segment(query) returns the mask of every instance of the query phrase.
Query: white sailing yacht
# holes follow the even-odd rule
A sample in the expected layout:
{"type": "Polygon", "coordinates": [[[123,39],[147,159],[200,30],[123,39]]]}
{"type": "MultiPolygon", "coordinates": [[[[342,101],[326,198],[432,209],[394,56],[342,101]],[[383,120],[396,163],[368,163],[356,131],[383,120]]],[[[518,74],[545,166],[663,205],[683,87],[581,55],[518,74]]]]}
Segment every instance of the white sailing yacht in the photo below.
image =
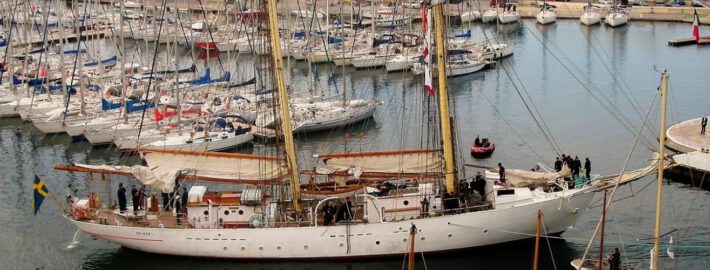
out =
{"type": "Polygon", "coordinates": [[[556,13],[554,9],[555,7],[551,5],[550,5],[546,3],[548,2],[544,1],[540,8],[540,12],[536,14],[536,20],[538,23],[543,25],[553,23],[556,21],[557,17],[556,13]]]}
{"type": "Polygon", "coordinates": [[[588,25],[593,25],[601,22],[602,17],[598,7],[591,4],[591,1],[589,1],[587,7],[586,5],[583,9],[583,14],[581,15],[579,20],[581,24],[588,25]]]}
{"type": "MultiPolygon", "coordinates": [[[[545,173],[508,170],[506,184],[497,183],[492,179],[486,180],[485,203],[453,207],[443,194],[456,192],[453,141],[449,118],[446,68],[440,68],[437,98],[439,102],[442,149],[421,149],[331,154],[319,155],[327,167],[315,169],[312,173],[343,180],[401,181],[412,186],[387,194],[357,194],[350,200],[334,197],[317,200],[302,196],[293,140],[291,132],[283,132],[285,155],[270,156],[224,153],[198,153],[170,150],[144,149],[142,153],[148,166],[71,165],[54,167],[58,169],[89,173],[106,173],[135,176],[141,181],[168,193],[186,181],[248,184],[243,191],[208,192],[207,187],[195,185],[189,190],[186,216],[163,212],[154,204],[148,212],[131,213],[105,208],[94,209],[95,203],[85,199],[78,200],[66,218],[82,232],[140,251],[181,256],[244,259],[284,259],[295,260],[318,259],[359,259],[365,257],[397,256],[406,252],[409,225],[414,224],[419,228],[416,252],[442,252],[498,244],[527,238],[536,230],[535,214],[542,210],[548,230],[553,234],[565,232],[583,213],[594,196],[588,184],[572,188],[556,182],[565,173],[545,173]],[[323,207],[334,201],[343,201],[343,219],[332,225],[323,207]],[[280,189],[262,188],[273,185],[282,186],[287,181],[291,189],[282,194],[271,193],[280,189]],[[552,188],[546,189],[527,186],[536,184],[536,179],[552,188]],[[436,185],[443,179],[446,185],[436,185]]],[[[276,15],[276,0],[268,0],[268,13],[272,55],[279,100],[287,100],[276,15]]],[[[280,102],[281,130],[292,130],[287,102],[280,102]]],[[[434,1],[433,12],[437,22],[443,22],[443,1],[434,1]]],[[[443,23],[436,23],[437,42],[444,43],[443,23]]],[[[438,63],[445,63],[444,44],[437,46],[438,63]]]]}
{"type": "Polygon", "coordinates": [[[605,18],[605,23],[611,27],[615,27],[625,25],[629,21],[629,17],[627,13],[626,14],[626,10],[620,7],[617,1],[615,1],[610,11],[605,18]]]}

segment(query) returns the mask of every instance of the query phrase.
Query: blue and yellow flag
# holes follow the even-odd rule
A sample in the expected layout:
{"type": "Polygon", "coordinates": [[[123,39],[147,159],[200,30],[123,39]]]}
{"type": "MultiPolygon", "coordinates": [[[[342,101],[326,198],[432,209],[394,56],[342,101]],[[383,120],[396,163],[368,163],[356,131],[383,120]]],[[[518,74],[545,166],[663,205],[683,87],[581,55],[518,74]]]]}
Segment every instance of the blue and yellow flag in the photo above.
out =
{"type": "Polygon", "coordinates": [[[44,199],[47,195],[49,192],[47,188],[44,184],[43,180],[40,179],[39,176],[35,175],[33,188],[34,198],[33,202],[34,214],[36,215],[39,210],[42,203],[44,199]]]}

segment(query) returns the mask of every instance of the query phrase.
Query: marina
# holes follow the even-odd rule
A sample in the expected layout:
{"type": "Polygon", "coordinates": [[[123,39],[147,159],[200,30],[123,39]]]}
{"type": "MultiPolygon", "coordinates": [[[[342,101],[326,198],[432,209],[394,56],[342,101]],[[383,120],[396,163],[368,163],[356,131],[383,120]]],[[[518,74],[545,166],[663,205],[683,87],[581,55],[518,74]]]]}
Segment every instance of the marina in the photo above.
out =
{"type": "MultiPolygon", "coordinates": [[[[217,14],[170,12],[154,3],[139,13],[142,30],[124,36],[129,16],[120,11],[133,2],[116,5],[119,17],[105,11],[112,3],[92,3],[85,11],[103,13],[115,34],[100,36],[58,31],[84,41],[80,45],[62,36],[53,47],[39,26],[8,32],[2,83],[0,131],[2,183],[7,187],[0,197],[8,222],[0,231],[7,242],[0,249],[14,259],[0,263],[0,268],[12,267],[57,269],[139,267],[149,261],[172,268],[321,269],[386,269],[402,267],[401,256],[418,254],[411,267],[440,269],[478,265],[482,269],[518,269],[540,264],[542,269],[569,268],[570,263],[592,246],[603,192],[619,189],[612,206],[601,211],[608,221],[606,251],[621,248],[624,264],[648,267],[650,246],[661,241],[661,268],[702,269],[710,249],[706,246],[708,191],[690,181],[657,179],[654,168],[701,167],[707,162],[670,155],[662,164],[656,154],[660,118],[679,125],[667,129],[668,148],[704,151],[706,138],[698,133],[699,116],[706,106],[707,89],[703,71],[710,56],[707,46],[669,47],[667,41],[680,35],[709,33],[707,26],[682,22],[632,20],[615,27],[583,24],[559,11],[554,22],[528,14],[525,2],[504,9],[516,18],[501,24],[444,22],[470,3],[424,6],[399,13],[393,4],[368,3],[372,25],[345,19],[352,16],[328,4],[312,13],[288,12],[292,1],[253,2],[234,17],[218,15],[228,11],[209,1],[217,14]],[[668,90],[670,114],[659,117],[661,85],[668,90]],[[655,201],[664,227],[649,237],[655,201]],[[532,253],[532,239],[543,234],[542,253],[532,253]],[[29,37],[46,48],[31,48],[16,36],[29,37]],[[140,199],[124,202],[126,193],[131,200],[131,185],[140,188],[140,199]],[[164,200],[173,191],[180,195],[169,206],[164,200]],[[564,168],[554,160],[569,153],[564,168]],[[16,247],[44,256],[23,256],[16,247]],[[656,183],[666,202],[656,200],[656,183]],[[38,187],[45,202],[37,206],[38,187]],[[673,247],[677,257],[663,255],[673,247]]],[[[67,8],[48,1],[59,15],[67,8]]],[[[75,11],[88,3],[72,3],[75,11]]]]}

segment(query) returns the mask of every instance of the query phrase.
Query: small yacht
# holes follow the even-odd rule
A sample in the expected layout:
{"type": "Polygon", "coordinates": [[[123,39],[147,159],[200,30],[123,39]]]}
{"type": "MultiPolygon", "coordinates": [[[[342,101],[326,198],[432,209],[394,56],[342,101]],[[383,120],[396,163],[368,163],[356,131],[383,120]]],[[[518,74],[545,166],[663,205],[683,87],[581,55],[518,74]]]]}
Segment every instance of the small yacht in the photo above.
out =
{"type": "Polygon", "coordinates": [[[550,5],[545,2],[541,5],[540,12],[536,14],[536,21],[540,24],[544,24],[542,25],[553,23],[556,21],[557,17],[555,10],[555,6],[550,5]]]}
{"type": "Polygon", "coordinates": [[[602,17],[598,7],[594,6],[590,4],[584,7],[584,11],[579,20],[581,24],[588,25],[592,25],[600,23],[602,17]]]}

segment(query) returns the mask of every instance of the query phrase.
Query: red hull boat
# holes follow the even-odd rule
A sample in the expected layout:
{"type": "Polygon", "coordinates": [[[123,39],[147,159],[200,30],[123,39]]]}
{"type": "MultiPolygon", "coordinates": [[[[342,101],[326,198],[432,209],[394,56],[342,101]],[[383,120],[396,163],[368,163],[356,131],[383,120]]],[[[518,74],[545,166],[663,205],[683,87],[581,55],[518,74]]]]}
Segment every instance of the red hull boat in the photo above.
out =
{"type": "Polygon", "coordinates": [[[495,149],[495,144],[491,142],[486,138],[484,138],[479,145],[474,143],[471,148],[471,155],[475,158],[485,158],[491,156],[495,149]]]}

